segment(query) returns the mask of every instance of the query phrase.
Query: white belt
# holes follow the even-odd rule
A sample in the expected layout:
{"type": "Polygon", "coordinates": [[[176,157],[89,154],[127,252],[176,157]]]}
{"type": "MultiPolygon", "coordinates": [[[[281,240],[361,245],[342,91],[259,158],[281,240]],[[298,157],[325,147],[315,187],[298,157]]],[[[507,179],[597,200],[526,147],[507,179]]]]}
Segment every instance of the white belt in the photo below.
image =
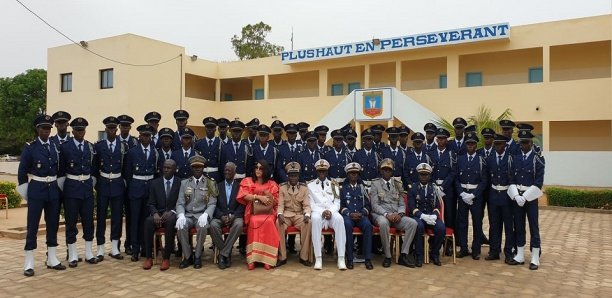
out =
{"type": "Polygon", "coordinates": [[[108,179],[116,179],[121,177],[121,173],[108,173],[100,172],[100,176],[101,176],[108,179]]]}
{"type": "Polygon", "coordinates": [[[504,191],[508,190],[509,186],[495,185],[491,185],[492,189],[499,191],[504,191]]]}
{"type": "Polygon", "coordinates": [[[66,178],[73,180],[81,181],[85,181],[91,178],[89,174],[85,175],[81,174],[82,175],[76,175],[66,174],[66,178]]]}
{"type": "Polygon", "coordinates": [[[218,168],[214,167],[207,167],[203,169],[203,172],[209,173],[213,172],[217,172],[218,170],[218,168]]]}
{"type": "Polygon", "coordinates": [[[40,182],[45,182],[47,183],[58,180],[57,179],[57,176],[49,176],[43,177],[32,175],[31,178],[32,180],[40,182]]]}
{"type": "Polygon", "coordinates": [[[439,186],[443,184],[444,180],[438,179],[439,180],[435,180],[435,183],[439,186]]]}
{"type": "Polygon", "coordinates": [[[523,192],[527,190],[527,188],[528,190],[530,186],[517,185],[517,187],[519,191],[523,191],[523,192]]]}
{"type": "Polygon", "coordinates": [[[334,178],[332,179],[338,183],[343,183],[345,180],[345,178],[334,178]]]}
{"type": "Polygon", "coordinates": [[[242,179],[246,177],[246,174],[235,174],[234,178],[237,179],[242,179]]]}
{"type": "Polygon", "coordinates": [[[154,175],[133,175],[132,178],[135,179],[139,180],[146,181],[150,180],[154,178],[154,175]]]}
{"type": "Polygon", "coordinates": [[[461,187],[468,190],[472,190],[477,188],[479,186],[476,184],[461,184],[461,187]]]}

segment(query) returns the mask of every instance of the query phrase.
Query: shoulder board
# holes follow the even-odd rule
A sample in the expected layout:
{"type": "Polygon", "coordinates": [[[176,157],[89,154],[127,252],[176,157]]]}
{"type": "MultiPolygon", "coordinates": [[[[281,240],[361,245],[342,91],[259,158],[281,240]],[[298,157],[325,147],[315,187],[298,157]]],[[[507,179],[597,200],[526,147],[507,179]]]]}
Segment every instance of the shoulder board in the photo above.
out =
{"type": "Polygon", "coordinates": [[[280,184],[279,185],[279,186],[283,186],[288,184],[288,182],[284,182],[280,184]]]}
{"type": "Polygon", "coordinates": [[[299,185],[304,186],[308,185],[304,182],[299,182],[299,185]]]}
{"type": "Polygon", "coordinates": [[[32,145],[35,141],[36,140],[33,140],[29,142],[25,142],[25,145],[28,146],[32,145]]]}
{"type": "Polygon", "coordinates": [[[373,179],[372,178],[372,182],[377,181],[379,181],[383,178],[378,177],[373,179]]]}

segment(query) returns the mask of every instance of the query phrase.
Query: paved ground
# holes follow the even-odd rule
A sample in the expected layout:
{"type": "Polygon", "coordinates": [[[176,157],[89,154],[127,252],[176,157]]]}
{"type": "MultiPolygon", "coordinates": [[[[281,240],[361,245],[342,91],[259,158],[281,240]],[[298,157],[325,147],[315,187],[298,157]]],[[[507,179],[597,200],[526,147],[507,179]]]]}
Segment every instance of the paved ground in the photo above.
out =
{"type": "MultiPolygon", "coordinates": [[[[178,269],[178,259],[173,258],[170,271],[160,272],[156,266],[150,271],[141,270],[141,262],[133,263],[127,258],[121,261],[107,259],[98,265],[80,264],[78,268],[60,272],[44,269],[44,239],[39,240],[39,249],[36,254],[36,275],[28,279],[22,275],[24,241],[0,237],[0,297],[92,297],[96,296],[129,297],[157,296],[161,297],[212,296],[318,296],[326,295],[351,296],[361,295],[398,297],[415,296],[505,296],[612,297],[612,215],[608,214],[542,210],[540,219],[544,253],[540,270],[531,272],[526,266],[510,267],[501,261],[489,262],[483,260],[461,259],[454,266],[449,258],[444,258],[442,267],[427,265],[419,269],[411,269],[395,265],[387,269],[381,267],[381,257],[375,257],[375,269],[367,272],[362,265],[351,271],[342,272],[338,271],[332,258],[325,258],[323,271],[315,271],[297,263],[297,257],[292,256],[288,265],[269,271],[259,268],[249,272],[238,255],[234,255],[234,267],[221,271],[212,264],[211,251],[206,249],[204,268],[197,270],[190,268],[182,270],[178,269]]],[[[80,255],[83,250],[83,242],[79,239],[80,255]]],[[[483,247],[484,254],[489,248],[483,247]]]]}

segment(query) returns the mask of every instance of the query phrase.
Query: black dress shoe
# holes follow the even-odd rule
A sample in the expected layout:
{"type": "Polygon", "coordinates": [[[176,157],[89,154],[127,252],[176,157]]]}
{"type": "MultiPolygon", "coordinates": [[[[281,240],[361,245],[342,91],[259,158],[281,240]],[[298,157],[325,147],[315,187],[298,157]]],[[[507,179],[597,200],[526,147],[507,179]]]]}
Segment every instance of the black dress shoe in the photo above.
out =
{"type": "Polygon", "coordinates": [[[524,262],[519,262],[512,258],[513,259],[508,260],[507,263],[509,265],[513,265],[511,266],[518,265],[524,265],[524,262]]]}
{"type": "Polygon", "coordinates": [[[430,261],[435,265],[437,266],[441,266],[442,264],[439,257],[437,256],[433,257],[430,257],[430,261]]]}
{"type": "Polygon", "coordinates": [[[473,252],[472,257],[472,259],[475,260],[480,260],[480,254],[474,254],[473,252]]]}
{"type": "Polygon", "coordinates": [[[299,263],[307,267],[311,267],[313,264],[310,262],[306,260],[304,260],[300,258],[299,261],[299,263]]]}
{"type": "Polygon", "coordinates": [[[193,264],[193,257],[191,257],[182,260],[179,266],[180,269],[183,269],[188,267],[193,264]]]}
{"type": "Polygon", "coordinates": [[[499,260],[500,260],[500,259],[499,255],[494,255],[490,254],[486,256],[485,259],[486,261],[499,260]]]}
{"type": "Polygon", "coordinates": [[[407,267],[414,268],[415,266],[414,261],[410,257],[405,254],[402,254],[399,259],[399,264],[407,267]]]}
{"type": "Polygon", "coordinates": [[[463,250],[463,249],[458,253],[457,253],[456,257],[458,258],[462,258],[470,255],[470,252],[467,250],[463,250]]]}
{"type": "Polygon", "coordinates": [[[131,257],[131,261],[134,262],[138,262],[139,260],[139,256],[135,254],[134,253],[131,257]]]}
{"type": "Polygon", "coordinates": [[[58,270],[65,270],[66,268],[65,266],[60,263],[54,266],[51,266],[47,265],[48,270],[49,269],[58,270]]]}
{"type": "Polygon", "coordinates": [[[118,260],[122,260],[124,258],[120,253],[115,255],[114,255],[111,253],[109,253],[109,255],[110,257],[118,260]]]}
{"type": "Polygon", "coordinates": [[[535,264],[531,263],[530,262],[529,269],[532,270],[538,270],[539,266],[535,264]]]}
{"type": "Polygon", "coordinates": [[[95,258],[87,259],[86,261],[87,263],[92,264],[97,264],[97,258],[93,257],[95,258]]]}
{"type": "Polygon", "coordinates": [[[132,251],[131,247],[126,247],[125,249],[125,253],[128,255],[132,255],[132,251]]]}
{"type": "Polygon", "coordinates": [[[348,260],[347,259],[346,264],[347,269],[353,269],[354,267],[353,261],[351,259],[350,261],[348,260]]]}
{"type": "Polygon", "coordinates": [[[98,255],[96,258],[96,260],[98,263],[103,261],[104,259],[104,255],[98,255]]]}
{"type": "Polygon", "coordinates": [[[218,264],[218,268],[222,270],[227,268],[226,259],[226,257],[222,256],[220,256],[219,260],[217,266],[218,264]]]}
{"type": "Polygon", "coordinates": [[[76,261],[70,261],[68,264],[70,268],[76,268],[78,266],[78,262],[76,261]]]}
{"type": "Polygon", "coordinates": [[[283,265],[287,264],[287,260],[286,259],[284,260],[277,260],[276,266],[274,267],[279,267],[283,265]]]}
{"type": "Polygon", "coordinates": [[[30,268],[31,269],[24,270],[24,276],[29,277],[34,276],[35,274],[34,269],[30,268]]]}
{"type": "Polygon", "coordinates": [[[372,260],[365,260],[365,266],[367,270],[373,270],[373,265],[371,261],[372,260]]]}
{"type": "Polygon", "coordinates": [[[197,269],[198,269],[202,268],[202,265],[201,258],[195,258],[194,261],[194,268],[197,269]]]}
{"type": "Polygon", "coordinates": [[[385,268],[387,268],[391,266],[391,258],[385,258],[383,261],[382,266],[385,268]]]}

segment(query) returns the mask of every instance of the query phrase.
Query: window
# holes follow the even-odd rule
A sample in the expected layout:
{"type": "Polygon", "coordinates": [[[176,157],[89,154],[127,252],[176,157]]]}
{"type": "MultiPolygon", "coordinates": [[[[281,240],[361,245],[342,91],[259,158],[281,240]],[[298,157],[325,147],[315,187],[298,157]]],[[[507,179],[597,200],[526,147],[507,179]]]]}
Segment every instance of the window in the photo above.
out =
{"type": "Polygon", "coordinates": [[[447,88],[447,75],[443,74],[445,75],[440,75],[439,78],[439,88],[442,89],[447,88]]]}
{"type": "Polygon", "coordinates": [[[98,140],[105,140],[107,139],[107,135],[105,131],[98,131],[98,140]]]}
{"type": "Polygon", "coordinates": [[[541,67],[535,67],[533,68],[529,68],[529,83],[536,83],[543,82],[543,68],[541,67]]]}
{"type": "Polygon", "coordinates": [[[232,101],[233,99],[233,98],[232,94],[228,93],[224,93],[223,98],[224,101],[232,101]]]}
{"type": "Polygon", "coordinates": [[[350,93],[354,90],[356,89],[360,89],[361,87],[360,88],[360,83],[358,82],[351,82],[353,83],[348,83],[348,93],[350,93]]]}
{"type": "Polygon", "coordinates": [[[482,72],[469,72],[467,73],[466,74],[466,87],[482,86],[482,72]]]}
{"type": "Polygon", "coordinates": [[[264,99],[264,89],[255,89],[255,94],[254,99],[256,100],[260,100],[264,99]]]}
{"type": "Polygon", "coordinates": [[[65,74],[61,74],[61,92],[71,92],[72,90],[72,73],[63,73],[65,74]]]}
{"type": "Polygon", "coordinates": [[[332,84],[331,87],[331,95],[334,96],[343,95],[343,84],[332,84]]]}
{"type": "Polygon", "coordinates": [[[100,70],[100,88],[102,89],[106,89],[113,88],[113,69],[102,69],[104,70],[100,70]]]}

